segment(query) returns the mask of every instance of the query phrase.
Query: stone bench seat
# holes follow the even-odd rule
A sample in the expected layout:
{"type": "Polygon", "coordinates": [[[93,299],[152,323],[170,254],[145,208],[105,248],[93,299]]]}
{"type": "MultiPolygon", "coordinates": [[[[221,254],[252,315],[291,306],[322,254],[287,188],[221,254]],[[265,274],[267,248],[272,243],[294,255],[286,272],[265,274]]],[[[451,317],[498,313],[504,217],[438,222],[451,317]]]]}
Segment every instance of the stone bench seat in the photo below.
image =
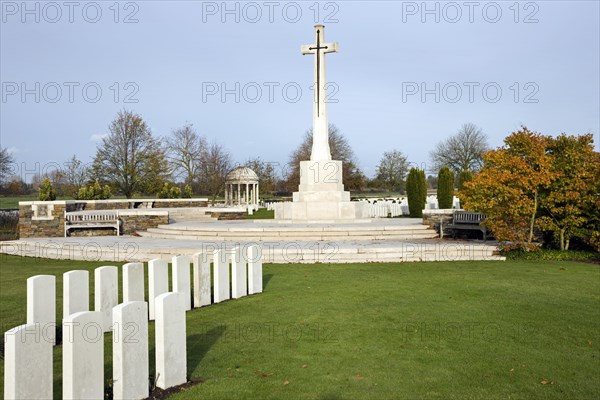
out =
{"type": "Polygon", "coordinates": [[[119,211],[106,211],[98,210],[96,211],[87,211],[65,212],[65,219],[64,236],[67,237],[70,229],[108,228],[116,228],[116,236],[120,236],[120,228],[119,211]]]}

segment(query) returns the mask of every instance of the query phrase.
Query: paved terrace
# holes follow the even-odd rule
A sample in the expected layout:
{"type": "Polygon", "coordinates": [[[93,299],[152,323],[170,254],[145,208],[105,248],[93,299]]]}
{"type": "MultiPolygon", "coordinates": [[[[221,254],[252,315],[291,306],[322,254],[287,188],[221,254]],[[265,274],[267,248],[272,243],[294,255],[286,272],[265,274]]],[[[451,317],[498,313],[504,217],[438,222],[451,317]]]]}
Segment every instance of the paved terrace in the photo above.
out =
{"type": "Polygon", "coordinates": [[[100,260],[110,262],[145,261],[155,258],[169,259],[174,255],[189,254],[259,244],[263,250],[263,261],[269,263],[313,263],[386,262],[471,260],[504,260],[497,255],[496,242],[447,240],[433,239],[432,231],[423,226],[420,219],[375,219],[368,223],[346,224],[292,224],[273,221],[210,221],[181,222],[162,226],[154,235],[162,237],[116,236],[23,239],[0,243],[0,253],[33,257],[80,260],[100,260]],[[381,232],[394,233],[387,236],[381,232]]]}

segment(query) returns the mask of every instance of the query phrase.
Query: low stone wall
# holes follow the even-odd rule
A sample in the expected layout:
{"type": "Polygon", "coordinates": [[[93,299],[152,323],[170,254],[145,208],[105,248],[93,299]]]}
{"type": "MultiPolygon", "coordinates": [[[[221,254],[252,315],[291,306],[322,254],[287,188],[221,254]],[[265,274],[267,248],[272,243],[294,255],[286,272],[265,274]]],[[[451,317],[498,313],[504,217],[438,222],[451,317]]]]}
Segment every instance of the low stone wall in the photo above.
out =
{"type": "Polygon", "coordinates": [[[423,210],[423,224],[428,225],[432,228],[436,228],[440,223],[443,217],[445,223],[452,218],[454,211],[457,211],[457,209],[431,209],[429,210],[423,210]]]}
{"type": "Polygon", "coordinates": [[[66,202],[34,202],[40,204],[23,205],[19,205],[19,238],[45,237],[59,237],[64,236],[64,212],[68,209],[66,202]]]}
{"type": "Polygon", "coordinates": [[[218,220],[245,220],[246,218],[247,212],[244,211],[240,212],[235,211],[237,212],[208,212],[212,218],[216,218],[218,220]]]}
{"type": "MultiPolygon", "coordinates": [[[[123,222],[122,234],[131,234],[138,230],[142,230],[168,223],[168,211],[150,211],[154,208],[208,207],[208,199],[201,198],[193,199],[134,199],[100,200],[33,201],[19,203],[19,238],[49,237],[63,237],[65,224],[64,217],[64,212],[104,210],[125,210],[118,214],[123,222]]],[[[114,229],[94,228],[96,229],[79,229],[72,231],[74,236],[89,235],[103,235],[114,234],[114,229]]]]}
{"type": "Polygon", "coordinates": [[[127,211],[119,212],[119,218],[122,222],[121,233],[125,235],[130,235],[140,230],[146,230],[150,228],[155,228],[159,225],[164,225],[169,223],[169,216],[168,211],[154,211],[149,210],[145,211],[127,211]]]}
{"type": "Polygon", "coordinates": [[[192,199],[126,199],[104,200],[92,200],[82,201],[78,200],[72,201],[80,205],[78,210],[114,210],[148,208],[172,208],[195,207],[208,207],[208,199],[202,198],[194,198],[192,199]]]}

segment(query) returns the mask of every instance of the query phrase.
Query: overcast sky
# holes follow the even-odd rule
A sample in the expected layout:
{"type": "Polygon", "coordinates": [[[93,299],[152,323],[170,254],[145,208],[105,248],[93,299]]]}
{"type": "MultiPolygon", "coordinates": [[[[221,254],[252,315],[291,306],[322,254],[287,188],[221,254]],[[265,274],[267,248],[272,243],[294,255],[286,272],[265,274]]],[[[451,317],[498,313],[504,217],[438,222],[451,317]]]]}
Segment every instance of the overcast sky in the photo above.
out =
{"type": "Polygon", "coordinates": [[[414,163],[428,165],[430,150],[469,121],[479,126],[488,136],[493,147],[501,146],[503,138],[523,125],[547,135],[592,133],[598,143],[600,128],[599,1],[476,2],[402,2],[398,1],[268,2],[135,1],[131,2],[40,2],[2,1],[1,48],[1,146],[9,148],[20,165],[20,174],[27,180],[48,165],[63,163],[74,154],[89,163],[98,142],[119,110],[126,108],[142,115],[156,136],[165,136],[188,121],[209,140],[225,145],[238,163],[257,156],[268,162],[284,164],[312,122],[312,100],[313,58],[301,55],[300,45],[313,43],[313,24],[325,23],[327,42],[339,41],[340,53],[327,54],[327,78],[330,84],[329,118],[347,137],[365,174],[372,176],[383,152],[398,148],[414,163]]]}

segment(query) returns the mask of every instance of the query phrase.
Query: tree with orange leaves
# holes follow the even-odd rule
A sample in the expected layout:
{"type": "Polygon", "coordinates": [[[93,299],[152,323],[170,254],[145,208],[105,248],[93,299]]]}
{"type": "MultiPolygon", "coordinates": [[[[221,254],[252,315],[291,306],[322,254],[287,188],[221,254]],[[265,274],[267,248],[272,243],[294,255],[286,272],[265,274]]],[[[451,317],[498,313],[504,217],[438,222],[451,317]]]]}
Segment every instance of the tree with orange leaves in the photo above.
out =
{"type": "Polygon", "coordinates": [[[487,217],[483,224],[494,233],[497,240],[504,242],[510,242],[510,246],[527,250],[531,249],[536,230],[539,226],[536,219],[540,205],[540,195],[550,184],[557,175],[551,168],[552,162],[547,150],[551,138],[528,130],[525,126],[522,129],[508,136],[503,147],[488,152],[483,156],[484,166],[471,182],[467,182],[460,195],[464,202],[464,209],[481,212],[487,217]]]}
{"type": "Polygon", "coordinates": [[[600,154],[594,151],[593,138],[591,134],[576,136],[569,136],[563,134],[554,139],[550,139],[548,147],[548,153],[551,158],[551,168],[554,178],[543,194],[541,202],[541,215],[539,219],[541,227],[554,233],[554,237],[561,250],[568,250],[572,236],[578,235],[586,238],[589,232],[582,232],[586,224],[598,218],[600,203],[597,178],[600,167],[600,154]]]}

